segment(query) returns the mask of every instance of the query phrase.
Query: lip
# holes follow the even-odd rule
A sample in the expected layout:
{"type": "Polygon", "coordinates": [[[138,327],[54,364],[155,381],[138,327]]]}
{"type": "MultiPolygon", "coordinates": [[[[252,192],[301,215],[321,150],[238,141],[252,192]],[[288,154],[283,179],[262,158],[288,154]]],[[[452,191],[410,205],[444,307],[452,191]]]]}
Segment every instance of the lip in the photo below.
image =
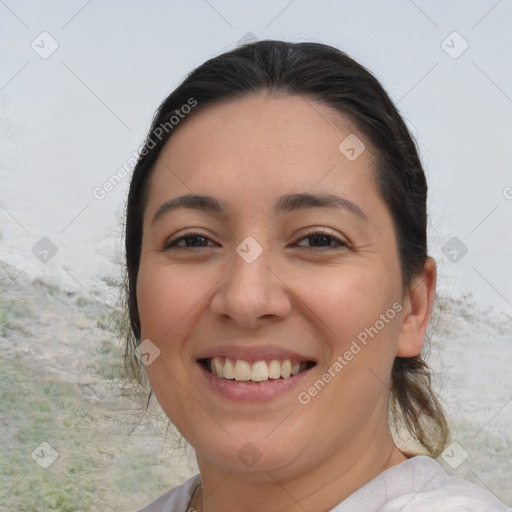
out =
{"type": "Polygon", "coordinates": [[[263,360],[267,361],[274,359],[282,361],[288,359],[292,362],[304,362],[311,361],[317,363],[317,359],[277,346],[267,345],[263,346],[231,345],[226,344],[206,349],[195,357],[196,362],[202,359],[207,359],[215,357],[227,357],[234,360],[239,359],[252,363],[263,360]]]}
{"type": "Polygon", "coordinates": [[[218,377],[209,372],[200,362],[196,361],[196,365],[198,368],[206,385],[216,394],[233,401],[244,403],[259,403],[281,397],[286,393],[290,392],[295,388],[299,386],[314,368],[309,368],[298,374],[284,379],[274,379],[258,382],[242,381],[230,380],[218,377]]]}

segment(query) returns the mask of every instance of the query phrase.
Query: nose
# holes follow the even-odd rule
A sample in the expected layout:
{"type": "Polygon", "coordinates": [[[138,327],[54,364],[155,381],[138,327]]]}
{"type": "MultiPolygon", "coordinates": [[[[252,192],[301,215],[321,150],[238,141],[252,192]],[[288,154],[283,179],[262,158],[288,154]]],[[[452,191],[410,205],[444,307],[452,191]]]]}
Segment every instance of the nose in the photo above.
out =
{"type": "Polygon", "coordinates": [[[272,268],[272,261],[268,250],[264,250],[252,261],[243,254],[243,247],[239,246],[240,252],[233,251],[231,269],[221,281],[210,303],[211,314],[214,319],[221,322],[234,322],[239,328],[254,329],[260,327],[264,322],[283,320],[290,312],[292,306],[287,286],[279,276],[279,272],[272,268]]]}

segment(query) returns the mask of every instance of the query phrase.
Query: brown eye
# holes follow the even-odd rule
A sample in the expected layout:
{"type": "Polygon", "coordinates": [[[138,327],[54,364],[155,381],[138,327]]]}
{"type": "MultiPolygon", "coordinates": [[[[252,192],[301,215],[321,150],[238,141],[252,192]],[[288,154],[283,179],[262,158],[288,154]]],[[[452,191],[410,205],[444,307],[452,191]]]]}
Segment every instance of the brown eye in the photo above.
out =
{"type": "Polygon", "coordinates": [[[165,250],[173,247],[180,248],[207,247],[207,243],[210,239],[205,236],[201,233],[197,232],[192,232],[181,236],[174,240],[172,240],[166,244],[164,248],[165,250]],[[179,245],[181,241],[185,241],[185,245],[179,245]]]}
{"type": "Polygon", "coordinates": [[[347,247],[347,244],[340,240],[336,237],[329,233],[324,231],[318,231],[309,233],[300,240],[309,240],[313,245],[306,248],[318,248],[337,249],[343,247],[347,247]]]}

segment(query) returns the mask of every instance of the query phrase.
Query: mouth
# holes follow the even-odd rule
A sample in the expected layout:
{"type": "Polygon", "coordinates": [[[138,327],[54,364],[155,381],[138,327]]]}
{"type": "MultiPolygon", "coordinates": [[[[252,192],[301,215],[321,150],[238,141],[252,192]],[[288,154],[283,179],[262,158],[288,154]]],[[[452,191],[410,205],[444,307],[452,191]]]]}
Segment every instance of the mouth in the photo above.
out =
{"type": "Polygon", "coordinates": [[[248,384],[259,384],[271,381],[283,380],[290,379],[312,368],[317,364],[313,361],[293,361],[290,359],[278,360],[280,359],[262,360],[251,362],[241,359],[234,359],[222,356],[199,359],[198,361],[206,371],[219,379],[235,381],[248,384]]]}

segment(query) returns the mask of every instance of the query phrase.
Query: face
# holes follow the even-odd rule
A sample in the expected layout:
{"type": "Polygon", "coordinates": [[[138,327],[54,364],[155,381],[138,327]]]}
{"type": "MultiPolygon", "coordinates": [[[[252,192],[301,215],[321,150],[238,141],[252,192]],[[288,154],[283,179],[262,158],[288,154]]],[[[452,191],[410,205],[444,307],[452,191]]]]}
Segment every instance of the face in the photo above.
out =
{"type": "Polygon", "coordinates": [[[152,388],[166,414],[196,450],[198,461],[235,471],[304,471],[336,453],[349,453],[367,445],[379,428],[386,429],[391,365],[401,344],[404,294],[392,218],[376,187],[370,144],[347,119],[318,102],[296,96],[272,97],[262,93],[209,107],[186,120],[172,136],[159,158],[152,177],[143,223],[143,237],[137,292],[143,340],[149,339],[156,358],[145,368],[152,388]],[[209,200],[173,203],[169,202],[187,194],[210,196],[209,200]],[[351,152],[349,135],[356,135],[366,148],[356,159],[360,146],[351,152]]]}

